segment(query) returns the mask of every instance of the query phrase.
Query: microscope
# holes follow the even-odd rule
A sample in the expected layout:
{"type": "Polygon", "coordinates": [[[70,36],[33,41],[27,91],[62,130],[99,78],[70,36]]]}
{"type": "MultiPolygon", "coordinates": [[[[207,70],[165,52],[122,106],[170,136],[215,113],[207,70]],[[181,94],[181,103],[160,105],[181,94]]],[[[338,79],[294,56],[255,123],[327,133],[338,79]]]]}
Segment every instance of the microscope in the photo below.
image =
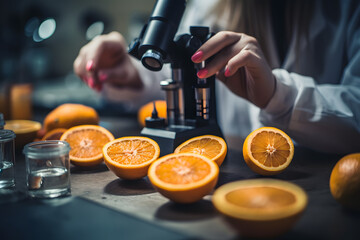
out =
{"type": "Polygon", "coordinates": [[[176,147],[185,141],[193,137],[201,135],[209,134],[223,137],[221,130],[218,125],[216,115],[215,76],[207,78],[197,78],[197,72],[206,66],[206,61],[196,64],[191,61],[191,57],[201,45],[213,36],[208,27],[198,26],[191,26],[188,34],[183,34],[175,36],[186,6],[186,0],[157,0],[151,16],[138,37],[129,45],[129,54],[139,59],[146,68],[152,71],[160,71],[164,64],[170,64],[172,71],[172,78],[161,81],[160,86],[165,92],[167,108],[167,122],[162,118],[158,118],[155,109],[152,117],[146,119],[145,126],[141,132],[141,135],[146,136],[154,140],[159,144],[162,156],[173,152],[176,147]]]}

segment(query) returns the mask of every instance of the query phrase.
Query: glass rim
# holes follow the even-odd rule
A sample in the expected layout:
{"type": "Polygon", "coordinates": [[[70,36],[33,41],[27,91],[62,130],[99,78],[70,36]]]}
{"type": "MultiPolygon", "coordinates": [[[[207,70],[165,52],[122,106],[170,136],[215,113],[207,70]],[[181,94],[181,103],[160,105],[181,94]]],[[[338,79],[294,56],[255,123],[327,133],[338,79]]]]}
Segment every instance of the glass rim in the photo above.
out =
{"type": "Polygon", "coordinates": [[[16,138],[16,134],[11,130],[4,129],[0,131],[0,142],[8,142],[10,140],[14,140],[16,138]]]}
{"type": "Polygon", "coordinates": [[[39,155],[46,154],[47,156],[52,155],[60,155],[67,154],[70,150],[71,148],[68,142],[59,140],[44,140],[46,141],[41,141],[33,142],[26,144],[23,149],[23,153],[26,155],[32,154],[39,155]]]}

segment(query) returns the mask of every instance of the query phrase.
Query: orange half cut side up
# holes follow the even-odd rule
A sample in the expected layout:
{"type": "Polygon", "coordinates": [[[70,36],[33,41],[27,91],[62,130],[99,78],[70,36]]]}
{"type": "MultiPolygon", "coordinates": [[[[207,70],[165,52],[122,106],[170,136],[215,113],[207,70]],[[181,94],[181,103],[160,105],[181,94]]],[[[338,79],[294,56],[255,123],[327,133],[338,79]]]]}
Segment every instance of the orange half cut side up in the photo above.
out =
{"type": "Polygon", "coordinates": [[[262,175],[274,175],[279,173],[283,171],[288,167],[291,162],[293,158],[294,152],[294,146],[292,141],[290,137],[285,133],[279,129],[271,127],[264,127],[256,130],[249,134],[245,140],[243,147],[243,153],[244,159],[248,166],[255,172],[262,175]]]}

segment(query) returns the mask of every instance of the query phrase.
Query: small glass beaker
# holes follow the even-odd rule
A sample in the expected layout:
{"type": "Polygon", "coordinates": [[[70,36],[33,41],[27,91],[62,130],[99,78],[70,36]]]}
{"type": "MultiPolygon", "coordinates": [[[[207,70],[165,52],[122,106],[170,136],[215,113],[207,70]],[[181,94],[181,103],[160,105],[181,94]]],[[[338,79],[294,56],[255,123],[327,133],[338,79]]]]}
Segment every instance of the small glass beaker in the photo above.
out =
{"type": "Polygon", "coordinates": [[[14,140],[16,136],[14,132],[10,130],[0,130],[0,189],[5,188],[11,188],[15,186],[15,147],[14,140]]]}
{"type": "Polygon", "coordinates": [[[70,147],[68,143],[64,141],[52,140],[47,141],[42,141],[29,143],[24,148],[23,153],[25,154],[27,185],[27,192],[30,197],[51,198],[68,195],[71,193],[70,180],[70,166],[69,155],[70,147]]]}

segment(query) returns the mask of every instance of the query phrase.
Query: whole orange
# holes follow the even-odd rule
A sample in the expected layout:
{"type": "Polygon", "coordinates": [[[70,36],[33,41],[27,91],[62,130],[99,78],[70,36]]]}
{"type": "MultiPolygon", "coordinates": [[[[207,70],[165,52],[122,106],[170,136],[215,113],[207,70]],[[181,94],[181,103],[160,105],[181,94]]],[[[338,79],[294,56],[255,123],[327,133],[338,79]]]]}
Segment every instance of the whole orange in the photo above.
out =
{"type": "Polygon", "coordinates": [[[89,106],[84,105],[80,104],[67,103],[59,106],[48,113],[44,120],[43,125],[46,133],[54,129],[59,128],[63,128],[67,129],[79,125],[99,125],[99,118],[98,114],[95,109],[89,106]]]}
{"type": "Polygon", "coordinates": [[[360,153],[354,153],[345,156],[340,159],[336,164],[333,169],[331,173],[330,180],[330,190],[332,195],[336,201],[347,207],[348,207],[360,210],[360,153]]]}
{"type": "MultiPolygon", "coordinates": [[[[145,120],[147,117],[151,117],[153,110],[153,102],[149,102],[141,107],[138,111],[138,120],[139,124],[143,127],[145,127],[145,120]]],[[[155,103],[156,109],[158,113],[158,117],[162,118],[166,118],[167,116],[167,112],[166,101],[162,100],[156,100],[155,103]]]]}

